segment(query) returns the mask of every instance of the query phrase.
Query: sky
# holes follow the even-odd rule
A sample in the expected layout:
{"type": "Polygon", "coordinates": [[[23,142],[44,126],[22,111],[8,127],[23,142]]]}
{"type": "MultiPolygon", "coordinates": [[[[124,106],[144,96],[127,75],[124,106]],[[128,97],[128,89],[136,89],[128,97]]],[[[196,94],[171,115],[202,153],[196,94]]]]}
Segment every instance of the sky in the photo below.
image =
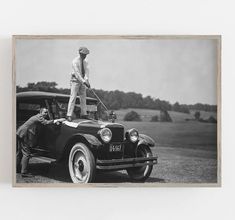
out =
{"type": "Polygon", "coordinates": [[[91,51],[87,58],[90,71],[90,83],[92,88],[105,90],[109,91],[118,90],[126,92],[132,92],[141,93],[144,97],[148,95],[155,98],[168,101],[172,104],[178,102],[181,104],[193,104],[197,103],[212,104],[217,104],[216,99],[217,57],[217,45],[216,40],[210,39],[142,39],[135,40],[131,39],[63,39],[59,40],[51,39],[17,39],[16,44],[16,85],[25,86],[30,82],[47,81],[54,81],[58,84],[58,88],[69,88],[70,75],[72,68],[72,60],[75,57],[80,46],[85,46],[91,51]]]}

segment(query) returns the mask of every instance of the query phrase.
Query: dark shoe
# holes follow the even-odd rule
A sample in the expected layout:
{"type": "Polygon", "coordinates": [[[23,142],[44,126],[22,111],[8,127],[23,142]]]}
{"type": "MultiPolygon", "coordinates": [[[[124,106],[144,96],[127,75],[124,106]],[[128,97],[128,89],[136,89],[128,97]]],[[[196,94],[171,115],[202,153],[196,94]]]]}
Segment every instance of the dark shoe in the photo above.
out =
{"type": "Polygon", "coordinates": [[[70,123],[72,121],[72,117],[71,116],[67,116],[67,119],[70,123]]]}
{"type": "Polygon", "coordinates": [[[21,176],[23,178],[28,178],[26,177],[30,178],[28,177],[34,177],[34,175],[30,173],[22,173],[21,176]]]}
{"type": "Polygon", "coordinates": [[[21,173],[21,164],[20,164],[16,166],[16,173],[21,173]]]}
{"type": "Polygon", "coordinates": [[[16,173],[21,173],[21,168],[16,168],[16,173]]]}

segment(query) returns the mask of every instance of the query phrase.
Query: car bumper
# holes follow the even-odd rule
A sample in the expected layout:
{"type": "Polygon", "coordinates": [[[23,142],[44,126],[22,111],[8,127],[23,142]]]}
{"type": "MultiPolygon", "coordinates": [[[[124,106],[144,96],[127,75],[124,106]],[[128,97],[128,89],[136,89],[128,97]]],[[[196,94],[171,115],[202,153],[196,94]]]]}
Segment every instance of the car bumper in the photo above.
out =
{"type": "Polygon", "coordinates": [[[158,157],[154,156],[156,157],[137,158],[127,158],[121,159],[103,160],[97,160],[96,163],[96,168],[102,170],[118,170],[130,168],[136,167],[140,167],[148,165],[153,165],[158,163],[158,157]]]}

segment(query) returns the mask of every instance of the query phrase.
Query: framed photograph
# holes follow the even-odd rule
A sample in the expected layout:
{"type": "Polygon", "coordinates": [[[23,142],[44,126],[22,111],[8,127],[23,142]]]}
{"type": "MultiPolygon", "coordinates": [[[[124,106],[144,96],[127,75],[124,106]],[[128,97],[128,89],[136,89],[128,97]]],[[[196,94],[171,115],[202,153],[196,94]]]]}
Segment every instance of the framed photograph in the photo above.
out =
{"type": "Polygon", "coordinates": [[[120,36],[98,35],[60,35],[56,36],[16,35],[13,39],[13,91],[13,187],[50,186],[76,187],[93,186],[149,187],[168,186],[221,186],[221,147],[220,143],[221,131],[221,36],[217,35],[200,36],[196,35],[181,36],[131,35],[120,36]]]}

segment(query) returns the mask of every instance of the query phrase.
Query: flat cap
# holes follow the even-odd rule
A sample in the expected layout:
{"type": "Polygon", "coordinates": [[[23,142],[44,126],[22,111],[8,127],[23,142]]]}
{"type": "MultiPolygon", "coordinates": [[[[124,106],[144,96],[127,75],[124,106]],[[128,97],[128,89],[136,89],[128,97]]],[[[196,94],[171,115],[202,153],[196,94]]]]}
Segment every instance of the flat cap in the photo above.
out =
{"type": "Polygon", "coordinates": [[[79,49],[79,53],[86,54],[86,55],[89,54],[89,50],[85,47],[80,47],[79,49]]]}

